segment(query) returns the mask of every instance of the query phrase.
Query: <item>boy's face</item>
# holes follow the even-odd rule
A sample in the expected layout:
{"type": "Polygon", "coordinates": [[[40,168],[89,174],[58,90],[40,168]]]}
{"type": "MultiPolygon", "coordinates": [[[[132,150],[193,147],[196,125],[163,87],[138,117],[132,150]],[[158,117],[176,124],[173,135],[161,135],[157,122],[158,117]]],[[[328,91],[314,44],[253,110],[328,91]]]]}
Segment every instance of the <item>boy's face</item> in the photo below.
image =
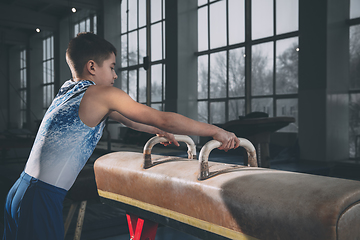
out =
{"type": "Polygon", "coordinates": [[[96,75],[94,81],[97,85],[100,85],[113,86],[115,80],[118,77],[115,71],[116,58],[114,53],[111,53],[110,57],[108,59],[104,60],[102,66],[97,65],[96,71],[96,75]]]}

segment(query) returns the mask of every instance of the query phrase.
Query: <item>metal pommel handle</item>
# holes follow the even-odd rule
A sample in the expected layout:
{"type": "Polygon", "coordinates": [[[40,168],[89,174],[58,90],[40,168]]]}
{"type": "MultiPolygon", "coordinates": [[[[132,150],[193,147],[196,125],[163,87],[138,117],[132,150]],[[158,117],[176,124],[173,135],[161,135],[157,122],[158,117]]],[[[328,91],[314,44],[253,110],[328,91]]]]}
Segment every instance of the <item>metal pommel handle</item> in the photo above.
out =
{"type": "MultiPolygon", "coordinates": [[[[219,141],[215,140],[211,140],[204,145],[201,150],[199,156],[200,169],[200,173],[199,180],[202,180],[207,179],[210,173],[209,171],[208,160],[209,155],[212,150],[221,146],[223,144],[219,141]]],[[[253,167],[258,167],[255,148],[252,143],[248,140],[243,138],[237,138],[241,141],[239,146],[243,147],[247,151],[248,157],[248,166],[253,167]]]]}
{"type": "MultiPolygon", "coordinates": [[[[154,145],[155,145],[162,142],[169,142],[168,138],[155,136],[150,139],[149,139],[145,145],[143,150],[144,158],[144,168],[146,169],[152,166],[153,165],[151,157],[151,151],[154,145]]],[[[194,142],[189,136],[183,135],[174,135],[176,141],[181,142],[185,142],[187,145],[188,149],[187,154],[188,152],[188,158],[191,159],[196,159],[196,146],[194,142]]]]}

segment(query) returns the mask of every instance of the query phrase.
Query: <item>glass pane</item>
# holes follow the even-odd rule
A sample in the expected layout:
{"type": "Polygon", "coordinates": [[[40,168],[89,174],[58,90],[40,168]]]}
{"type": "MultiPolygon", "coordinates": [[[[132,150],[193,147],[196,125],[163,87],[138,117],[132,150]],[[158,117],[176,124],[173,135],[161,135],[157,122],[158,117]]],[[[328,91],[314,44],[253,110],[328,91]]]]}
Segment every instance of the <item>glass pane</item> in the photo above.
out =
{"type": "Polygon", "coordinates": [[[244,48],[237,48],[239,49],[229,50],[229,97],[234,97],[245,96],[245,52],[244,48]]]}
{"type": "Polygon", "coordinates": [[[210,105],[210,123],[213,124],[218,124],[223,123],[226,121],[225,116],[225,102],[211,102],[210,105]]]}
{"type": "Polygon", "coordinates": [[[98,16],[94,15],[93,20],[93,30],[94,34],[97,34],[97,17],[98,16]]]}
{"type": "Polygon", "coordinates": [[[53,86],[49,85],[47,86],[46,86],[48,94],[47,95],[47,101],[46,99],[47,104],[46,106],[47,108],[50,104],[52,99],[52,91],[51,93],[52,88],[51,87],[53,86]]]}
{"type": "Polygon", "coordinates": [[[162,64],[156,64],[158,65],[153,65],[151,68],[151,102],[155,102],[162,101],[162,64]]]}
{"type": "Polygon", "coordinates": [[[198,56],[198,99],[204,99],[208,97],[208,55],[198,56]]]}
{"type": "Polygon", "coordinates": [[[137,31],[135,31],[130,33],[129,34],[129,66],[138,64],[138,60],[137,43],[137,31]]]}
{"type": "Polygon", "coordinates": [[[289,94],[298,92],[298,36],[293,38],[289,38],[284,40],[280,40],[276,42],[276,94],[289,94]]]}
{"type": "Polygon", "coordinates": [[[208,123],[208,102],[204,101],[200,101],[202,102],[198,102],[198,121],[208,123]]]}
{"type": "Polygon", "coordinates": [[[293,31],[297,31],[298,30],[299,10],[299,6],[298,0],[276,0],[276,30],[277,34],[280,34],[293,31]]]}
{"type": "Polygon", "coordinates": [[[224,0],[220,1],[210,5],[210,48],[215,48],[219,47],[224,46],[227,44],[226,21],[226,2],[227,1],[224,0]]]}
{"type": "Polygon", "coordinates": [[[77,34],[79,33],[79,24],[75,24],[74,27],[74,37],[78,35],[77,34]]]}
{"type": "Polygon", "coordinates": [[[128,24],[129,31],[133,30],[133,29],[137,28],[137,0],[129,0],[129,4],[128,13],[129,17],[128,22],[129,20],[129,26],[128,24]]]}
{"type": "Polygon", "coordinates": [[[46,67],[47,77],[47,83],[51,83],[52,82],[51,79],[52,81],[51,72],[51,65],[50,61],[47,61],[46,67]]]}
{"type": "Polygon", "coordinates": [[[228,7],[229,15],[229,44],[233,44],[243,42],[245,41],[245,15],[244,4],[244,0],[229,0],[228,4],[229,8],[228,7]]]}
{"type": "Polygon", "coordinates": [[[360,106],[360,93],[356,93],[358,94],[350,94],[349,113],[349,131],[350,153],[350,157],[355,157],[360,158],[360,106]]]}
{"type": "Polygon", "coordinates": [[[46,43],[46,48],[47,46],[46,51],[46,58],[49,59],[51,58],[51,39],[49,38],[47,38],[46,43]]]}
{"type": "Polygon", "coordinates": [[[273,90],[273,42],[264,43],[252,46],[252,95],[267,95],[272,94],[273,90]]]}
{"type": "Polygon", "coordinates": [[[157,110],[162,111],[163,110],[162,107],[162,103],[153,103],[152,102],[151,107],[157,110]]]}
{"type": "Polygon", "coordinates": [[[46,40],[43,40],[43,60],[46,60],[46,40]]]}
{"type": "Polygon", "coordinates": [[[236,99],[238,100],[229,100],[229,121],[239,119],[239,116],[244,116],[245,114],[245,100],[241,99],[236,99]]]}
{"type": "Polygon", "coordinates": [[[139,68],[139,102],[141,103],[145,103],[146,101],[146,72],[143,68],[139,68]]]}
{"type": "Polygon", "coordinates": [[[81,21],[80,23],[80,27],[79,31],[81,32],[85,32],[85,21],[81,21]]]}
{"type": "Polygon", "coordinates": [[[143,29],[139,30],[139,60],[141,65],[143,63],[143,59],[146,55],[147,54],[146,49],[146,28],[141,28],[143,29]]]}
{"type": "Polygon", "coordinates": [[[161,0],[152,0],[150,1],[151,9],[151,23],[161,20],[161,0]]]}
{"type": "Polygon", "coordinates": [[[277,111],[276,116],[283,116],[294,117],[295,119],[295,123],[292,123],[285,127],[279,130],[279,132],[298,132],[298,99],[280,99],[276,101],[276,107],[277,111]]]}
{"type": "Polygon", "coordinates": [[[128,84],[127,73],[129,72],[125,71],[122,71],[121,74],[121,88],[124,92],[128,93],[128,84]]]}
{"type": "Polygon", "coordinates": [[[91,31],[90,26],[90,18],[87,18],[86,21],[86,32],[87,32],[91,31]]]}
{"type": "Polygon", "coordinates": [[[139,0],[139,27],[145,26],[146,24],[146,0],[139,0]]]}
{"type": "Polygon", "coordinates": [[[356,18],[360,17],[360,0],[350,0],[350,18],[356,18]]]}
{"type": "Polygon", "coordinates": [[[51,58],[54,58],[54,38],[55,37],[51,36],[51,49],[50,47],[51,53],[51,58]]]}
{"type": "Polygon", "coordinates": [[[207,50],[208,48],[208,7],[203,7],[198,10],[198,51],[200,51],[207,50]]]}
{"type": "Polygon", "coordinates": [[[252,105],[251,103],[252,108],[252,112],[264,112],[268,114],[270,116],[268,117],[273,117],[273,99],[271,98],[255,98],[257,99],[252,99],[252,105]]]}
{"type": "Polygon", "coordinates": [[[198,6],[199,6],[203,5],[207,3],[207,0],[198,0],[198,6]]]}
{"type": "Polygon", "coordinates": [[[350,27],[350,41],[349,46],[350,44],[350,88],[353,89],[360,89],[360,25],[358,25],[350,27]]]}
{"type": "Polygon", "coordinates": [[[129,0],[123,0],[121,3],[121,32],[123,33],[127,32],[127,9],[128,11],[127,2],[129,0]]]}
{"type": "Polygon", "coordinates": [[[137,71],[135,70],[131,71],[129,71],[129,87],[128,85],[129,91],[129,95],[133,100],[137,101],[137,71]]]}
{"type": "Polygon", "coordinates": [[[157,23],[157,24],[151,26],[151,61],[154,61],[162,59],[162,40],[161,27],[161,23],[157,23]]]}
{"type": "Polygon", "coordinates": [[[127,47],[127,39],[128,35],[126,34],[127,35],[122,35],[121,38],[121,66],[123,67],[127,67],[128,65],[128,57],[127,50],[128,52],[127,47]]]}
{"type": "Polygon", "coordinates": [[[54,59],[51,59],[51,81],[53,84],[54,80],[54,59]]]}
{"type": "Polygon", "coordinates": [[[226,52],[218,52],[220,53],[215,53],[210,55],[210,98],[221,98],[226,97],[226,52]]]}
{"type": "Polygon", "coordinates": [[[43,108],[46,108],[46,98],[47,92],[46,89],[47,91],[46,87],[43,87],[43,108]]]}
{"type": "Polygon", "coordinates": [[[46,77],[47,79],[46,68],[46,62],[43,62],[43,83],[46,83],[47,82],[46,77]]]}
{"type": "Polygon", "coordinates": [[[260,38],[272,36],[274,32],[273,27],[273,0],[260,0],[262,1],[256,0],[258,1],[251,1],[252,5],[251,7],[252,13],[251,17],[252,23],[252,39],[258,39],[260,38]]]}

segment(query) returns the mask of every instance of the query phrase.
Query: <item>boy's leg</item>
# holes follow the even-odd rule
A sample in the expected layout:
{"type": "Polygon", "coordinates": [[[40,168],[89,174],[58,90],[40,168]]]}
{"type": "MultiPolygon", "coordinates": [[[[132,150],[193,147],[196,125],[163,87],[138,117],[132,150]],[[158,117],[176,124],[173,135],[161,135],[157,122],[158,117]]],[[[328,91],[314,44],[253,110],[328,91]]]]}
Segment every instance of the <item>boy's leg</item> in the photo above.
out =
{"type": "Polygon", "coordinates": [[[64,228],[62,214],[62,206],[63,200],[66,194],[66,191],[55,187],[40,181],[25,174],[13,198],[10,209],[11,209],[9,216],[12,218],[7,221],[9,224],[9,230],[6,228],[4,236],[4,240],[27,239],[46,240],[50,239],[59,240],[63,240],[64,236],[64,228]],[[26,184],[27,186],[25,190],[21,187],[26,184]],[[18,200],[21,195],[21,201],[14,201],[14,199],[18,200]]]}
{"type": "Polygon", "coordinates": [[[6,200],[4,212],[4,229],[3,240],[7,240],[16,239],[16,235],[18,224],[17,220],[18,222],[17,206],[20,204],[22,197],[26,191],[27,185],[23,183],[22,179],[23,175],[20,176],[20,177],[15,183],[9,191],[6,200]]]}

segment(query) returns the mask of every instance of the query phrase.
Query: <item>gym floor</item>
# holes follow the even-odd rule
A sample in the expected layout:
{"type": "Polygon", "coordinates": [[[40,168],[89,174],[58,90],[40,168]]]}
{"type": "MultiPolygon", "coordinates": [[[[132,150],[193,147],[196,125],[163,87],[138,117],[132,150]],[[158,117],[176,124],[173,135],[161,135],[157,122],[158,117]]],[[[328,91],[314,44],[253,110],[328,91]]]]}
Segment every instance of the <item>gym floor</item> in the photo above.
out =
{"type": "MultiPolygon", "coordinates": [[[[81,238],[85,240],[129,240],[128,228],[124,211],[101,203],[98,199],[92,199],[87,202],[87,204],[81,238]]],[[[350,160],[345,162],[328,164],[320,162],[309,162],[299,161],[295,159],[289,149],[276,150],[276,156],[273,156],[270,162],[273,169],[307,173],[335,177],[360,180],[360,161],[350,160]]],[[[0,160],[0,237],[3,231],[3,208],[7,192],[23,170],[31,148],[16,148],[3,151],[0,160]]],[[[209,161],[217,161],[242,164],[241,154],[236,150],[226,152],[215,150],[210,154],[209,161]]],[[[163,226],[159,226],[156,237],[156,240],[170,239],[174,240],[181,239],[199,239],[185,233],[163,226]]],[[[159,145],[154,147],[153,153],[165,155],[187,157],[186,146],[182,144],[180,148],[170,147],[163,147],[159,145]]],[[[123,151],[142,152],[142,146],[117,143],[112,143],[111,148],[112,151],[123,151]]],[[[100,141],[94,153],[89,160],[87,165],[92,166],[95,160],[99,157],[107,153],[107,143],[100,141]]],[[[76,210],[65,238],[67,240],[73,239],[77,220],[77,210],[76,210]]],[[[64,219],[66,219],[72,200],[66,199],[64,203],[64,219]]],[[[270,145],[270,152],[272,150],[270,145]]]]}

